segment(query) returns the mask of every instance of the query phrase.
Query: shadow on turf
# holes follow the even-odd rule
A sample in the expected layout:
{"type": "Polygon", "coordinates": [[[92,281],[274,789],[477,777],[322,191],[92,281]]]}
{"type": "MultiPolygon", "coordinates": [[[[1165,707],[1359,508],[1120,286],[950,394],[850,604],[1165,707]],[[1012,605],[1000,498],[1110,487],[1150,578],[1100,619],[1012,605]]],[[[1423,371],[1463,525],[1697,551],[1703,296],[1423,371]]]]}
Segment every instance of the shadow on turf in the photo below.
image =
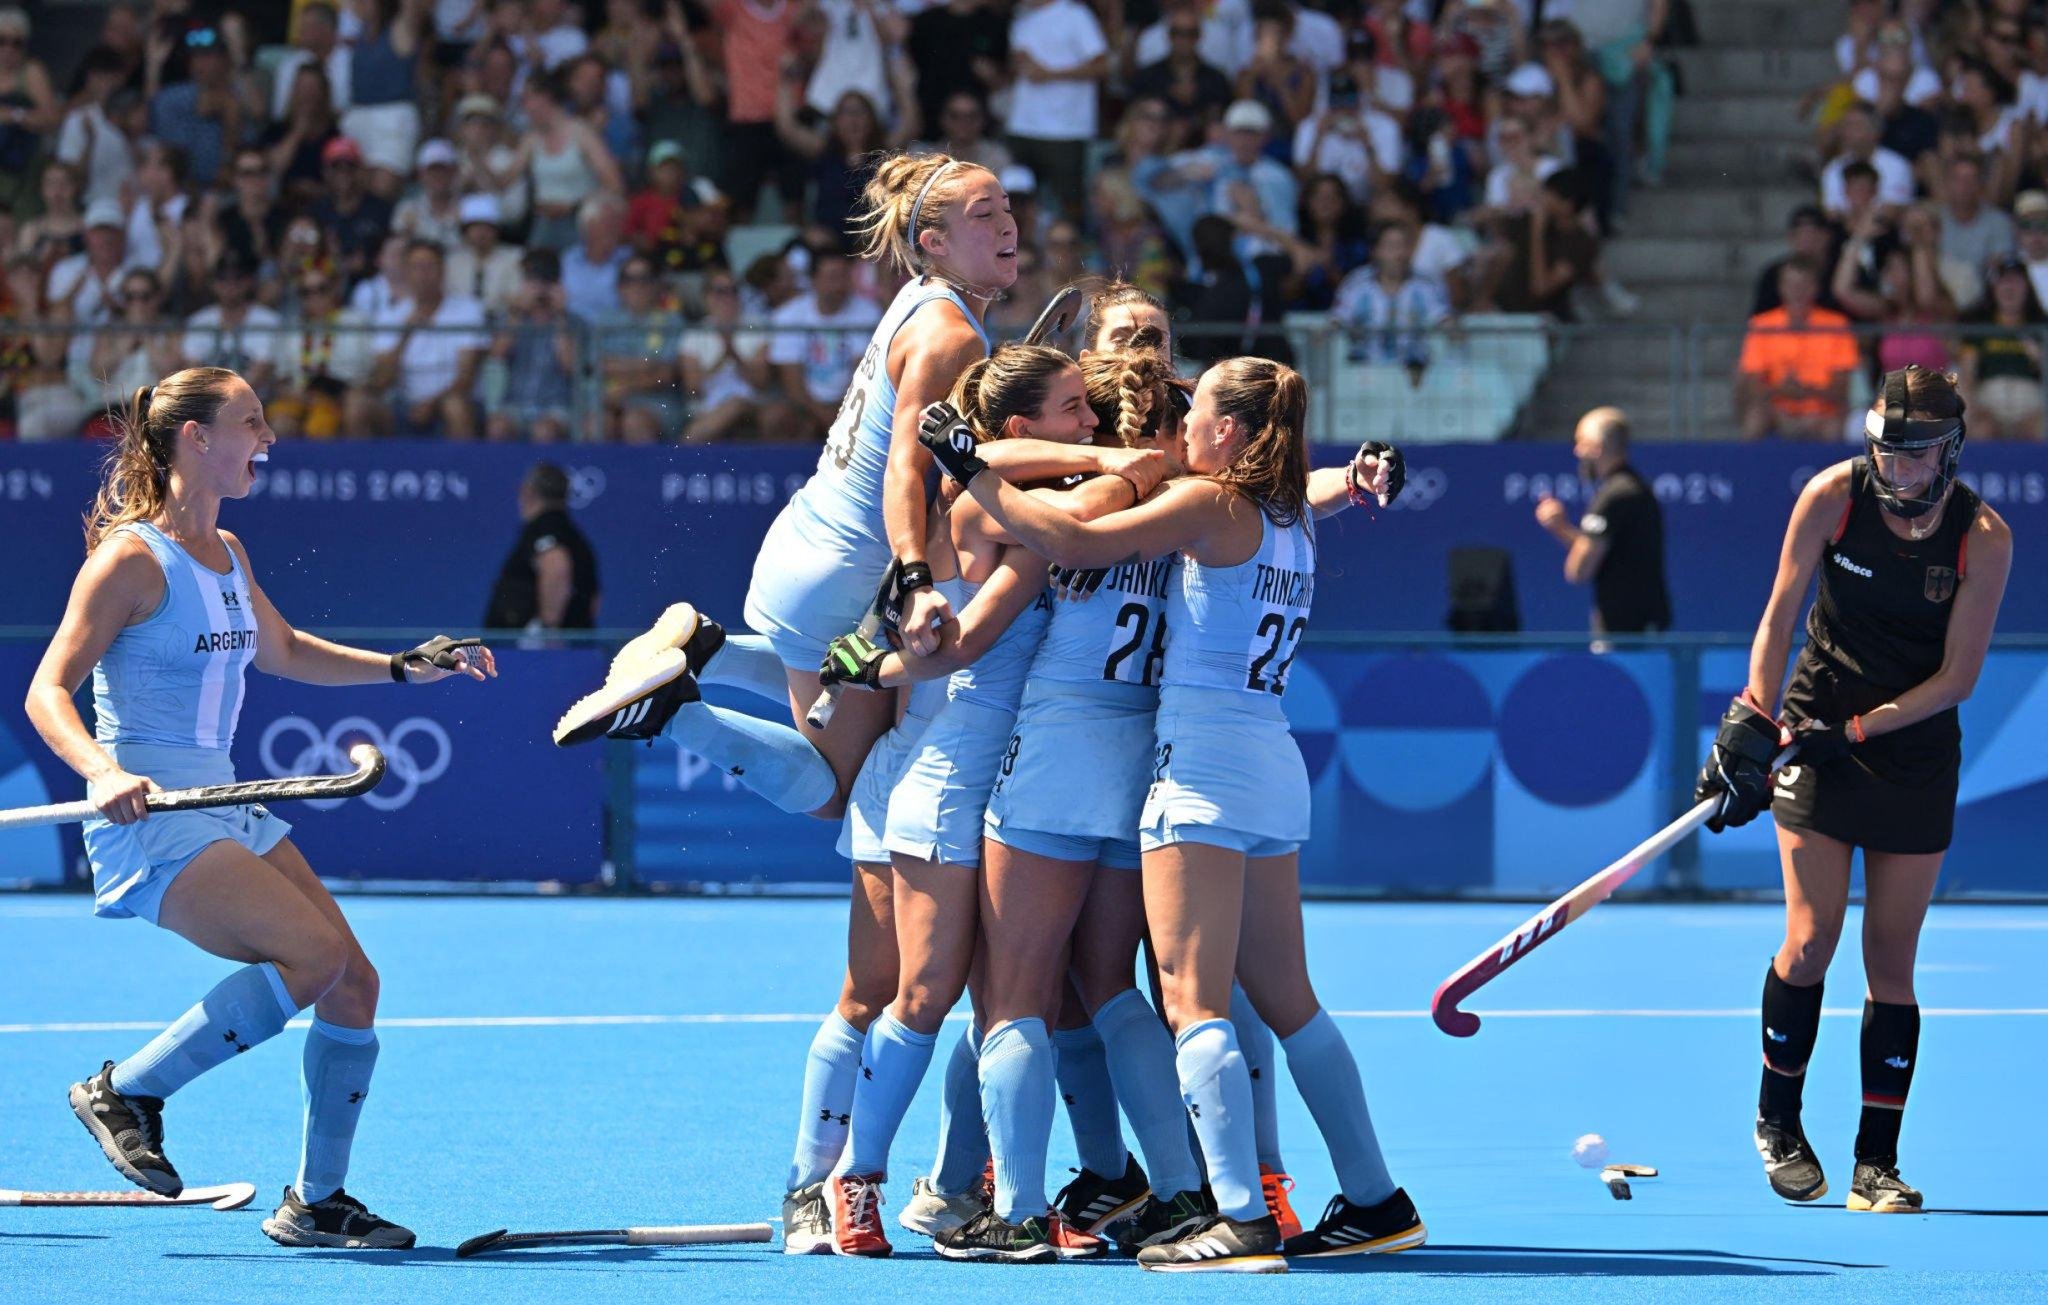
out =
{"type": "Polygon", "coordinates": [[[1831,1276],[1834,1270],[1880,1268],[1884,1266],[1811,1259],[1743,1255],[1713,1250],[1666,1250],[1533,1247],[1488,1245],[1431,1245],[1421,1250],[1386,1256],[1355,1256],[1324,1260],[1291,1260],[1292,1273],[1389,1273],[1547,1277],[1617,1276],[1758,1277],[1831,1276]]]}
{"type": "MultiPolygon", "coordinates": [[[[2014,1218],[2048,1217],[2048,1209],[1981,1209],[1936,1207],[1923,1209],[1917,1213],[1924,1215],[2014,1218]]],[[[1805,1205],[1792,1208],[1841,1211],[1842,1207],[1829,1205],[1805,1205]]]]}
{"type": "Polygon", "coordinates": [[[33,1242],[37,1241],[62,1242],[107,1240],[104,1234],[91,1234],[47,1232],[10,1232],[0,1231],[0,1241],[20,1241],[33,1242]]]}

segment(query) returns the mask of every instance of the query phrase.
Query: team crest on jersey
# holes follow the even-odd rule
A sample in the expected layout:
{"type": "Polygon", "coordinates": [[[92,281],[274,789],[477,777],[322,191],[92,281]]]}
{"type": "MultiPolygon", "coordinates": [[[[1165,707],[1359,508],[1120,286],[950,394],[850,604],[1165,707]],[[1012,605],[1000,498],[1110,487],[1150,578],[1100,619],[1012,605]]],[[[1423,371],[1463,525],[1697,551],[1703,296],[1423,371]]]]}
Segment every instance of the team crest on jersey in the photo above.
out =
{"type": "Polygon", "coordinates": [[[1946,602],[1952,597],[1957,582],[1957,573],[1954,568],[1943,566],[1931,566],[1926,569],[1923,589],[1924,597],[1930,602],[1939,604],[1946,602]]]}

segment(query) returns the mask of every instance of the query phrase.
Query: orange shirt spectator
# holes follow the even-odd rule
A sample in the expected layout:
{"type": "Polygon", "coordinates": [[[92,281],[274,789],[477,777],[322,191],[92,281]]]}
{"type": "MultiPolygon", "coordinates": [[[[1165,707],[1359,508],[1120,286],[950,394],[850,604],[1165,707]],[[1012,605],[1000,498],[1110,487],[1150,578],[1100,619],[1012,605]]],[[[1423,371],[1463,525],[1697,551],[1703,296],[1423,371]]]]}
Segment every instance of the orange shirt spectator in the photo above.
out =
{"type": "Polygon", "coordinates": [[[752,0],[720,0],[713,12],[718,27],[723,33],[723,53],[728,89],[728,119],[734,123],[766,123],[774,121],[777,85],[785,58],[794,51],[799,12],[794,0],[772,0],[768,4],[752,0]]]}
{"type": "Polygon", "coordinates": [[[1754,438],[1769,434],[1825,438],[1839,436],[1846,413],[1848,379],[1861,362],[1846,316],[1817,306],[1818,272],[1810,263],[1795,257],[1780,270],[1779,287],[1784,306],[1752,317],[1737,366],[1738,410],[1744,436],[1754,438]]]}

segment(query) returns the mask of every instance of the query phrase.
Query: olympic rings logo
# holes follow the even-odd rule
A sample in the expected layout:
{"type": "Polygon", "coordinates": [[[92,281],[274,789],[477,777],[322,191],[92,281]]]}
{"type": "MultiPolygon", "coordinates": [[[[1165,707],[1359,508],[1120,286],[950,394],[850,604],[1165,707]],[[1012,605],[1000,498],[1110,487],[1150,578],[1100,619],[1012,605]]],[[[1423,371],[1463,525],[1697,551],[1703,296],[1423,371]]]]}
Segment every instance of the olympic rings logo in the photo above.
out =
{"type": "MultiPolygon", "coordinates": [[[[269,723],[259,742],[259,760],[271,777],[345,773],[353,768],[346,755],[348,748],[364,741],[378,748],[387,761],[386,783],[358,799],[374,809],[387,812],[408,806],[421,787],[440,778],[452,763],[452,743],[444,728],[432,719],[415,716],[404,719],[388,733],[368,718],[353,715],[337,721],[323,733],[313,722],[301,716],[283,716],[269,723]],[[411,751],[407,741],[416,737],[431,743],[431,761],[425,762],[411,751]],[[303,740],[295,752],[281,759],[278,745],[288,738],[303,740]]],[[[317,809],[329,809],[348,799],[313,800],[306,804],[317,809]]]]}

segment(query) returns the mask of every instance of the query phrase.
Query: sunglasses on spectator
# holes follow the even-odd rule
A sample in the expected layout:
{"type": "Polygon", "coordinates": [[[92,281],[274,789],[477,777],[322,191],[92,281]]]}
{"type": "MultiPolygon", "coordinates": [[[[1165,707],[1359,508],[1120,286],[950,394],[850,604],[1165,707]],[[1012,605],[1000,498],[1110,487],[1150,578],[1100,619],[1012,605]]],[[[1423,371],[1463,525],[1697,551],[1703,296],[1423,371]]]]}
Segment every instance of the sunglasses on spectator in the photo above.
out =
{"type": "Polygon", "coordinates": [[[187,32],[183,39],[184,45],[190,49],[210,49],[219,45],[219,34],[211,28],[203,28],[187,32]]]}
{"type": "Polygon", "coordinates": [[[25,47],[27,41],[22,36],[10,34],[0,34],[0,47],[25,47]]]}

